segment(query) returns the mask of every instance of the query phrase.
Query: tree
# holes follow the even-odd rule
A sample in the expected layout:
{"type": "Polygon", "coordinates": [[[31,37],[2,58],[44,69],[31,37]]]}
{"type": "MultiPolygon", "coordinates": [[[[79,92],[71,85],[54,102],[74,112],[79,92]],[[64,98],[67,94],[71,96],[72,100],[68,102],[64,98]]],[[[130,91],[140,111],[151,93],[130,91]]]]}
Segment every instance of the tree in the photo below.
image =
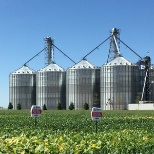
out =
{"type": "Polygon", "coordinates": [[[62,110],[62,106],[61,103],[58,103],[57,108],[58,110],[62,110]]]}
{"type": "Polygon", "coordinates": [[[84,104],[84,109],[87,110],[89,110],[89,104],[87,103],[84,104]]]}
{"type": "Polygon", "coordinates": [[[13,109],[13,106],[11,102],[10,102],[8,106],[8,109],[13,109]]]}
{"type": "Polygon", "coordinates": [[[75,109],[73,102],[71,102],[69,106],[69,110],[71,110],[75,109]]]}
{"type": "Polygon", "coordinates": [[[43,105],[43,110],[47,110],[46,104],[43,105]]]}
{"type": "Polygon", "coordinates": [[[17,105],[17,110],[21,110],[21,104],[19,102],[17,105]]]}

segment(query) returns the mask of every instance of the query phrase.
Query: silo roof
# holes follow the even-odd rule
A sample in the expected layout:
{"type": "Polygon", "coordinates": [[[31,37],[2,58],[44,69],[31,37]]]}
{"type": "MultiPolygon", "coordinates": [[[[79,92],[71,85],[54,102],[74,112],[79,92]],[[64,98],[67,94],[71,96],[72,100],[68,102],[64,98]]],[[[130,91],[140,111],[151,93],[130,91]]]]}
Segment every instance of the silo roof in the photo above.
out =
{"type": "Polygon", "coordinates": [[[132,63],[123,57],[121,56],[119,56],[117,57],[111,61],[106,64],[108,66],[121,65],[136,65],[132,63]]]}
{"type": "Polygon", "coordinates": [[[56,64],[57,63],[52,63],[47,66],[39,70],[41,71],[38,72],[51,71],[64,71],[64,69],[56,64]]]}
{"type": "Polygon", "coordinates": [[[29,68],[28,66],[24,65],[22,67],[12,73],[13,74],[35,74],[35,71],[29,68]]]}
{"type": "Polygon", "coordinates": [[[80,62],[69,68],[70,69],[77,69],[90,68],[97,68],[97,67],[89,62],[85,59],[82,59],[80,62]]]}

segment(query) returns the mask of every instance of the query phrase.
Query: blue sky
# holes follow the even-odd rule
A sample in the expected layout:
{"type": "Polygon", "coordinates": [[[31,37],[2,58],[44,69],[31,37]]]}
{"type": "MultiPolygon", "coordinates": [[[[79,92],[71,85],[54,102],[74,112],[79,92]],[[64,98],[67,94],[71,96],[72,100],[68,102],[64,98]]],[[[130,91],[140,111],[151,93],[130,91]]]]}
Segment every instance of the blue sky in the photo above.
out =
{"type": "MultiPolygon", "coordinates": [[[[115,27],[121,30],[120,38],[123,41],[142,57],[147,56],[149,51],[153,64],[154,44],[154,4],[153,0],[111,0],[0,0],[0,62],[1,66],[0,77],[0,106],[7,107],[9,102],[9,74],[19,68],[27,61],[45,47],[44,37],[51,36],[55,41],[55,45],[64,52],[76,62],[78,62],[90,51],[109,36],[112,28],[115,27]]],[[[101,66],[106,62],[109,48],[109,41],[108,41],[87,57],[87,60],[96,65],[101,66]]],[[[37,71],[45,66],[45,54],[42,53],[27,64],[29,67],[37,71]]],[[[57,50],[55,49],[54,58],[57,64],[66,69],[74,64],[57,50]]],[[[132,62],[136,62],[140,59],[127,48],[121,44],[120,49],[121,52],[124,57],[132,62]]]]}

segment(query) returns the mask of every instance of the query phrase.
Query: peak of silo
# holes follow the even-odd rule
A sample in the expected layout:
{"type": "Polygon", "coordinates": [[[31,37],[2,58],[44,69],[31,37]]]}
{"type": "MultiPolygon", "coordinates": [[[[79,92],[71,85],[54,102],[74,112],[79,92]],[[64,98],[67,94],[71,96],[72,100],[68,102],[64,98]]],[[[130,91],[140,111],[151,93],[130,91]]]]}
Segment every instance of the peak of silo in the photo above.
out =
{"type": "Polygon", "coordinates": [[[128,60],[126,59],[122,56],[119,56],[117,57],[111,61],[106,64],[106,65],[110,66],[119,65],[136,65],[134,64],[128,60]]]}
{"type": "Polygon", "coordinates": [[[47,66],[41,69],[39,72],[52,71],[64,71],[64,69],[55,63],[52,63],[47,66]]]}
{"type": "Polygon", "coordinates": [[[34,70],[30,68],[26,65],[23,65],[22,67],[12,73],[13,74],[34,74],[36,72],[34,70]]]}
{"type": "Polygon", "coordinates": [[[94,68],[92,69],[98,68],[96,66],[92,64],[88,61],[86,59],[82,59],[81,61],[74,65],[75,66],[70,67],[70,69],[77,69],[90,68],[94,68]]]}

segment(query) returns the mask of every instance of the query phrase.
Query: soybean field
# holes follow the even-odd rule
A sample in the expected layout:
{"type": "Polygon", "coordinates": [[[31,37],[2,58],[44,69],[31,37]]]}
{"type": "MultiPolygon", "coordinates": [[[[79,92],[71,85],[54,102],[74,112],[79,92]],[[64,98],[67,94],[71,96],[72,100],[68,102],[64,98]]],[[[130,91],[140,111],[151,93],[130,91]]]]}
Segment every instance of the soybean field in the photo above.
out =
{"type": "Polygon", "coordinates": [[[91,121],[90,110],[82,110],[78,111],[74,110],[70,111],[62,110],[47,110],[43,111],[41,117],[37,118],[31,118],[29,110],[0,110],[0,154],[67,154],[132,154],[154,154],[154,111],[132,111],[124,110],[120,111],[116,110],[110,111],[102,111],[103,115],[102,119],[97,124],[97,133],[96,130],[96,121],[91,121]]]}

